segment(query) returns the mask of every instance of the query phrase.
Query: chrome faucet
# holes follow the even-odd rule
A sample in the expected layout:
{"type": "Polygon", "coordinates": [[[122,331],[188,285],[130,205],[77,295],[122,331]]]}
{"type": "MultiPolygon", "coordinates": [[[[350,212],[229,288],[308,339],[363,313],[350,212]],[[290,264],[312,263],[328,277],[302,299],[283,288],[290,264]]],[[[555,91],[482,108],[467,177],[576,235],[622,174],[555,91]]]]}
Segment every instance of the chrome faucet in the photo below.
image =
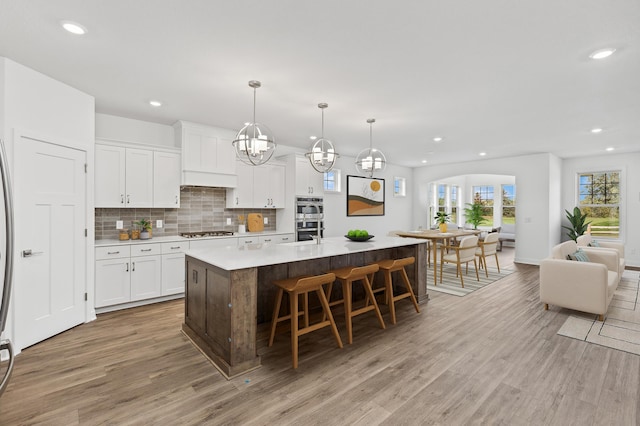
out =
{"type": "MultiPolygon", "coordinates": [[[[318,245],[321,243],[321,225],[322,213],[319,205],[315,203],[309,203],[308,206],[311,207],[315,207],[317,214],[316,222],[317,224],[317,234],[316,241],[318,245]]],[[[304,213],[303,216],[303,223],[306,216],[306,213],[304,213]]]]}

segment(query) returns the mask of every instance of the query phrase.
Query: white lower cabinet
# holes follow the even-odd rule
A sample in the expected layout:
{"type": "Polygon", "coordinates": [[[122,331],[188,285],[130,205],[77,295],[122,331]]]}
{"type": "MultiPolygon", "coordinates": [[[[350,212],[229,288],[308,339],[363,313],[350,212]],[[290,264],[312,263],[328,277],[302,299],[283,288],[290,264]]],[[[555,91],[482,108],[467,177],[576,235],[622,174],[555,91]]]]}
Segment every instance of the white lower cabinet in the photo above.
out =
{"type": "Polygon", "coordinates": [[[96,261],[95,276],[95,283],[96,287],[95,296],[95,307],[101,307],[123,303],[130,301],[130,257],[120,258],[96,261]]]}
{"type": "Polygon", "coordinates": [[[184,252],[189,248],[189,242],[171,242],[162,244],[162,290],[161,292],[163,296],[177,294],[185,292],[185,256],[184,252]]]}
{"type": "Polygon", "coordinates": [[[163,243],[152,243],[96,247],[96,257],[95,280],[96,285],[95,298],[95,307],[99,308],[160,297],[184,292],[184,252],[188,247],[188,241],[185,248],[185,243],[173,243],[182,251],[174,253],[170,251],[163,255],[163,243]],[[166,270],[167,278],[163,277],[166,270]]]}
{"type": "Polygon", "coordinates": [[[261,236],[259,242],[264,243],[270,243],[277,244],[291,242],[295,241],[295,237],[294,234],[274,234],[276,235],[271,235],[261,236]]]}
{"type": "Polygon", "coordinates": [[[154,255],[152,256],[141,256],[131,257],[131,301],[137,301],[161,296],[161,255],[154,255]]]}

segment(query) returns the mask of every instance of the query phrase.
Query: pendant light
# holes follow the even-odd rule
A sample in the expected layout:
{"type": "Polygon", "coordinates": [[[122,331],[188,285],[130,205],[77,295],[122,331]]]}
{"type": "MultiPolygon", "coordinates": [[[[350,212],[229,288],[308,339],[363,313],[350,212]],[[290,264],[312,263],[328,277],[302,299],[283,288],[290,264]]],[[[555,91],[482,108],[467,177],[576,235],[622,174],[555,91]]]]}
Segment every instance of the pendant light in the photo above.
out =
{"type": "Polygon", "coordinates": [[[266,126],[255,121],[256,99],[256,89],[262,86],[260,81],[252,80],[247,84],[254,90],[253,115],[253,122],[246,124],[237,134],[232,143],[235,149],[237,158],[247,164],[255,166],[266,163],[272,156],[276,148],[275,138],[271,132],[266,126]]]}
{"type": "Polygon", "coordinates": [[[324,110],[328,107],[328,103],[319,103],[318,106],[322,112],[322,128],[321,138],[316,141],[313,145],[310,152],[306,153],[311,165],[317,172],[322,173],[330,171],[335,164],[335,160],[339,156],[335,151],[333,143],[329,140],[324,138],[324,110]]]}
{"type": "Polygon", "coordinates": [[[359,153],[355,162],[358,173],[372,177],[373,177],[374,172],[381,172],[385,170],[386,166],[386,159],[384,155],[380,150],[373,148],[372,143],[372,126],[375,121],[375,118],[371,118],[366,120],[370,127],[370,146],[359,153]]]}

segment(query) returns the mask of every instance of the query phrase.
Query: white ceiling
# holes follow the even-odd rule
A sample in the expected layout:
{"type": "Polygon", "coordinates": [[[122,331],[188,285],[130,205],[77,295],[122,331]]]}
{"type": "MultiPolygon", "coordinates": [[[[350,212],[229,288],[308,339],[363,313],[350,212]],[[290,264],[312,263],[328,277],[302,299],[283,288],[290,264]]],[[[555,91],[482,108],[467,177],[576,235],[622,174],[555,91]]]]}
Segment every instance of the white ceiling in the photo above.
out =
{"type": "Polygon", "coordinates": [[[367,118],[374,117],[373,145],[385,153],[390,163],[420,167],[424,158],[431,164],[476,160],[482,150],[488,159],[549,151],[561,157],[605,154],[605,147],[614,147],[618,153],[640,150],[640,1],[634,0],[437,1],[433,0],[233,0],[107,0],[0,0],[0,54],[95,96],[97,112],[167,124],[180,119],[234,129],[251,120],[253,95],[247,81],[260,80],[263,86],[257,92],[257,121],[268,125],[281,145],[310,147],[309,136],[320,134],[321,113],[316,104],[325,101],[325,137],[333,140],[339,153],[354,156],[370,144],[367,118]],[[74,20],[88,28],[86,36],[74,36],[60,29],[60,20],[74,20]],[[588,58],[592,50],[613,46],[618,51],[608,59],[597,61],[588,58]],[[148,106],[150,98],[164,102],[160,109],[148,106]],[[593,126],[605,129],[598,135],[589,132],[593,126]],[[432,141],[436,135],[446,138],[440,144],[432,141]]]}

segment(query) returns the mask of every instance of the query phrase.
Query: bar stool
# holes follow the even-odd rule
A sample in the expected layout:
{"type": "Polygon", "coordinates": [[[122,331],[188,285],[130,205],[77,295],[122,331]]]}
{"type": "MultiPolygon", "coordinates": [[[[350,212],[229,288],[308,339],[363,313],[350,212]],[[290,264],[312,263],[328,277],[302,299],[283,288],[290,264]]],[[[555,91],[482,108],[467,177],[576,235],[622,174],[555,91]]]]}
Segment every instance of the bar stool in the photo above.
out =
{"type": "Polygon", "coordinates": [[[339,348],[344,347],[341,340],[324,291],[323,285],[334,283],[336,276],[332,273],[328,273],[323,275],[313,276],[304,276],[274,281],[273,283],[278,287],[278,292],[274,309],[269,342],[268,346],[272,346],[274,340],[277,323],[286,320],[291,320],[291,337],[292,363],[295,370],[298,366],[298,338],[302,335],[325,327],[330,326],[339,348]],[[324,314],[322,320],[318,323],[309,325],[308,304],[308,293],[315,291],[320,301],[324,314]],[[286,290],[289,297],[290,306],[289,315],[279,316],[283,295],[286,290]],[[299,311],[298,304],[300,295],[304,295],[303,311],[299,311]],[[304,315],[304,327],[299,329],[299,316],[304,315]]]}
{"type": "MultiPolygon", "coordinates": [[[[394,259],[388,259],[377,262],[379,269],[384,274],[385,286],[382,288],[374,290],[374,293],[383,291],[385,294],[385,300],[389,307],[392,324],[396,324],[395,302],[405,298],[410,298],[414,306],[417,313],[420,313],[419,307],[404,267],[415,262],[415,257],[406,257],[408,258],[394,259]],[[392,273],[397,271],[399,272],[406,288],[406,292],[394,296],[393,292],[392,273]]],[[[373,282],[373,274],[369,280],[373,282]]]]}
{"type": "MultiPolygon", "coordinates": [[[[345,317],[349,344],[353,343],[352,328],[352,318],[362,314],[374,310],[381,328],[385,330],[385,325],[378,306],[375,300],[369,279],[369,276],[378,271],[379,267],[376,263],[371,265],[356,267],[346,267],[330,271],[342,285],[343,299],[337,300],[329,303],[330,307],[339,304],[344,304],[345,317]],[[353,310],[352,293],[352,283],[356,281],[361,281],[365,290],[366,296],[374,301],[371,305],[365,303],[365,306],[358,309],[353,310]]],[[[327,291],[327,300],[330,300],[333,284],[329,284],[327,291]]]]}

